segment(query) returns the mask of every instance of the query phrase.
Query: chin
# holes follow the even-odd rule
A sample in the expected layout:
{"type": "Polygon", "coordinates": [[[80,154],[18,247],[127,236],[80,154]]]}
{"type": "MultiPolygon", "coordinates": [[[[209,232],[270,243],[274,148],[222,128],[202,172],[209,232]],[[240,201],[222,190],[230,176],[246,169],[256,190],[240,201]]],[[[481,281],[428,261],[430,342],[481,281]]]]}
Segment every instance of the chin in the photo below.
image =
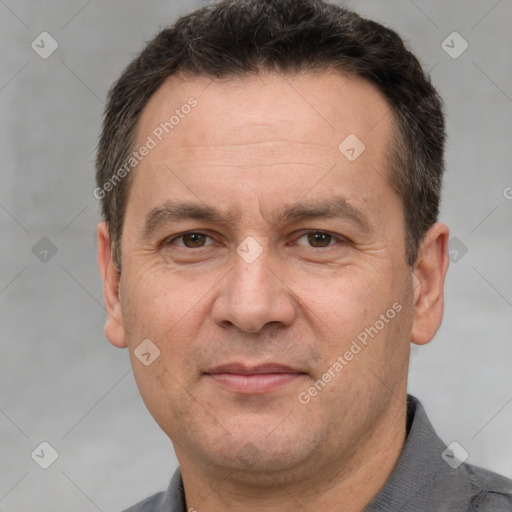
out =
{"type": "Polygon", "coordinates": [[[263,421],[260,416],[259,421],[238,422],[237,429],[230,426],[221,432],[204,434],[197,439],[189,439],[189,443],[195,443],[194,452],[218,472],[229,471],[231,479],[234,473],[241,482],[253,485],[259,482],[266,485],[278,481],[283,483],[297,473],[301,467],[310,467],[310,459],[316,457],[325,444],[325,434],[319,429],[312,428],[311,421],[302,424],[295,419],[278,422],[263,421]]]}

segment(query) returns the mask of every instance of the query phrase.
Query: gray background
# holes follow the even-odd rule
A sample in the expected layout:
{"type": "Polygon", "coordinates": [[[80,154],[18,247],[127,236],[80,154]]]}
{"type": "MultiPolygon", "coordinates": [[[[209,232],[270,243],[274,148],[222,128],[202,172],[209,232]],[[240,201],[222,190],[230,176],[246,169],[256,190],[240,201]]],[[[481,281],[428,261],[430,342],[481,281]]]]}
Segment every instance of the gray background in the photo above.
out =
{"type": "MultiPolygon", "coordinates": [[[[95,226],[98,219],[97,202],[93,195],[93,159],[107,89],[124,67],[156,31],[200,3],[173,0],[144,2],[87,0],[57,1],[0,0],[0,145],[0,223],[2,238],[0,259],[0,511],[118,511],[153,492],[165,488],[176,464],[171,444],[146,411],[135,387],[126,351],[115,350],[105,339],[102,288],[96,264],[95,226]],[[54,465],[43,471],[29,455],[43,441],[49,442],[60,454],[54,465]],[[60,46],[48,59],[42,59],[30,46],[42,31],[48,31],[60,46]],[[47,236],[58,250],[45,264],[32,253],[32,246],[47,236]]],[[[409,390],[422,400],[439,434],[446,442],[457,441],[470,453],[468,460],[512,477],[512,270],[512,201],[503,194],[512,184],[512,76],[511,1],[374,1],[346,2],[349,6],[398,30],[421,59],[446,101],[449,140],[442,216],[460,242],[447,279],[445,320],[436,338],[430,345],[413,349],[409,390]],[[470,44],[467,50],[455,60],[440,45],[455,30],[470,44]]]]}

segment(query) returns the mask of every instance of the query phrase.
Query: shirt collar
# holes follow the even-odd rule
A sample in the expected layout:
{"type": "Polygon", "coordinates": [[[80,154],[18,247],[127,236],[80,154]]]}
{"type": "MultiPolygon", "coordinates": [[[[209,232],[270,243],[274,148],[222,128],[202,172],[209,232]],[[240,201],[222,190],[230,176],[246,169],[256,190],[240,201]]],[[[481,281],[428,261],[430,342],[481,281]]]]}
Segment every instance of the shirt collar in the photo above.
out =
{"type": "Polygon", "coordinates": [[[425,512],[449,510],[455,512],[459,510],[465,510],[471,491],[469,483],[460,473],[449,466],[443,459],[441,454],[445,450],[446,446],[436,434],[428,418],[422,405],[415,397],[408,395],[407,400],[407,415],[410,426],[407,437],[398,460],[392,473],[380,491],[364,512],[395,512],[399,510],[413,510],[417,512],[425,512]],[[450,509],[444,508],[443,501],[448,495],[454,498],[450,509]]]}

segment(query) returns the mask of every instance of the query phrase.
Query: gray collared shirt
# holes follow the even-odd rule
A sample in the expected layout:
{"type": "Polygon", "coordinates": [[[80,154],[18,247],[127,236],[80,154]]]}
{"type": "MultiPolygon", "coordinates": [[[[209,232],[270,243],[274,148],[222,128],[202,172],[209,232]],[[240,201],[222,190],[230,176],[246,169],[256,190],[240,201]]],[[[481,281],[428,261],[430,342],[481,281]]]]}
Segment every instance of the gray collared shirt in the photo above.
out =
{"type": "MultiPolygon", "coordinates": [[[[455,463],[449,465],[441,455],[447,447],[436,434],[420,402],[409,394],[408,399],[408,435],[397,463],[387,482],[364,512],[512,512],[512,480],[478,467],[464,463],[455,468],[455,463]]],[[[179,467],[174,474],[166,492],[161,492],[126,510],[125,512],[187,512],[182,478],[179,467]]],[[[448,457],[454,454],[448,451],[448,457]]]]}

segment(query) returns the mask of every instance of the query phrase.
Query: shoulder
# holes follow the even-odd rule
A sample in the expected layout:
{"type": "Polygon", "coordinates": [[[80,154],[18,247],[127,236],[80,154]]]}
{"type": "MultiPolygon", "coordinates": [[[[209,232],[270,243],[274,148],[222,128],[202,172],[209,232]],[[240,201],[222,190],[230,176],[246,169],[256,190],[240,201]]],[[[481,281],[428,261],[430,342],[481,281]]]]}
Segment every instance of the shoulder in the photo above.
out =
{"type": "Polygon", "coordinates": [[[468,481],[472,489],[472,510],[486,512],[510,512],[512,509],[512,480],[493,472],[480,467],[468,464],[463,464],[460,468],[465,474],[468,481]]]}
{"type": "Polygon", "coordinates": [[[142,501],[123,511],[124,512],[165,512],[163,505],[164,493],[160,492],[142,501]]]}

